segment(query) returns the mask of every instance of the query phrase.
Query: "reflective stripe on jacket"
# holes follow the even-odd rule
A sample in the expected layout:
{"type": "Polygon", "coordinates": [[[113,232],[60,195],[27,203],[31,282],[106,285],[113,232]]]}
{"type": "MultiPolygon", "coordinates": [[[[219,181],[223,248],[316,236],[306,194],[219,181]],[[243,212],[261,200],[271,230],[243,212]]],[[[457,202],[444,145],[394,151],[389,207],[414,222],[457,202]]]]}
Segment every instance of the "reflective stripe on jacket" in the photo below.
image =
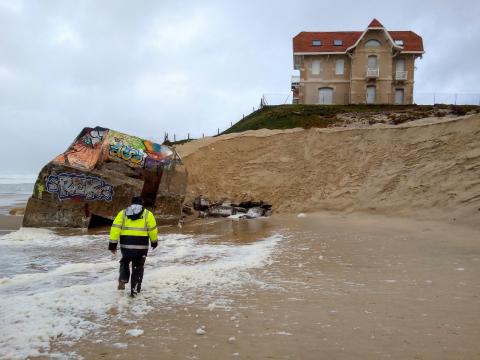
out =
{"type": "Polygon", "coordinates": [[[120,239],[120,248],[127,249],[148,250],[149,244],[149,240],[153,243],[157,242],[158,231],[155,218],[152,212],[144,209],[141,216],[136,221],[127,217],[124,209],[118,213],[112,225],[110,232],[110,240],[109,249],[114,251],[117,247],[117,244],[120,239]]]}

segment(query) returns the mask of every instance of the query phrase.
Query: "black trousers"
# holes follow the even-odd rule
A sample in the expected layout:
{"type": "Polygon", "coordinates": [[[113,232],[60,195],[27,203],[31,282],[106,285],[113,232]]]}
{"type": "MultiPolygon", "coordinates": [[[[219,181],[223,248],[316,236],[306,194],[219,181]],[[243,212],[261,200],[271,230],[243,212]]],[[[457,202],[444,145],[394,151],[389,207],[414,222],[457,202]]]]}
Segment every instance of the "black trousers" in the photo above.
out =
{"type": "Polygon", "coordinates": [[[122,252],[122,258],[120,261],[120,272],[119,281],[126,283],[128,283],[130,278],[130,263],[132,263],[131,282],[131,290],[136,293],[140,292],[144,271],[144,266],[146,258],[146,255],[137,255],[133,256],[127,253],[122,252]]]}

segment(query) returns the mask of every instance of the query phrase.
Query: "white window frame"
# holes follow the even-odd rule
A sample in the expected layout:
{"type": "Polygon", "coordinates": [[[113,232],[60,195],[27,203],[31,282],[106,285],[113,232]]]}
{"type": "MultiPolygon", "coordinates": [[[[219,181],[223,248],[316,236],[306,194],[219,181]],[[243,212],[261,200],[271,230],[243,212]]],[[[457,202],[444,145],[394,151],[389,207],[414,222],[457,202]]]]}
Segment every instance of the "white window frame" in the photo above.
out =
{"type": "Polygon", "coordinates": [[[397,105],[403,105],[405,102],[405,89],[403,88],[395,88],[394,97],[394,104],[397,105]],[[401,92],[402,94],[401,102],[397,102],[397,92],[401,92]]]}
{"type": "Polygon", "coordinates": [[[395,64],[395,71],[402,71],[402,72],[406,70],[406,63],[405,59],[401,58],[400,59],[396,59],[395,64]],[[400,69],[400,64],[403,64],[401,68],[400,69]]]}
{"type": "Polygon", "coordinates": [[[338,75],[344,75],[345,71],[345,59],[341,58],[337,58],[335,62],[335,74],[338,75]],[[341,62],[341,66],[340,64],[341,62]]]}
{"type": "Polygon", "coordinates": [[[320,75],[321,71],[321,60],[319,59],[314,59],[312,60],[311,69],[311,74],[314,75],[320,75]]]}
{"type": "Polygon", "coordinates": [[[378,69],[379,67],[379,62],[378,55],[375,55],[369,54],[367,58],[367,69],[378,69]],[[375,67],[371,67],[370,60],[371,58],[375,58],[375,67]]]}
{"type": "Polygon", "coordinates": [[[323,87],[318,89],[319,101],[317,102],[321,105],[333,105],[334,103],[334,88],[330,87],[326,86],[328,87],[323,87]],[[322,95],[322,90],[328,90],[330,98],[329,97],[330,102],[325,102],[325,98],[322,98],[321,93],[322,95]]]}
{"type": "Polygon", "coordinates": [[[376,104],[377,92],[377,87],[374,85],[368,85],[366,88],[366,104],[376,104]],[[373,89],[373,100],[371,101],[369,101],[368,92],[369,89],[373,89]]]}

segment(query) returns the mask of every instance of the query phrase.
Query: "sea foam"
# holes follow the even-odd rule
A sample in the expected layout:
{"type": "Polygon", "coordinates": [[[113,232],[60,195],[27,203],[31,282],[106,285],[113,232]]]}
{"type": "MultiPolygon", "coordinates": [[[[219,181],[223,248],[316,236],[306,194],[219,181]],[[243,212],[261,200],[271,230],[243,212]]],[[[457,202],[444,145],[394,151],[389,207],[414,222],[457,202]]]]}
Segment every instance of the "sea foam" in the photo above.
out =
{"type": "Polygon", "coordinates": [[[60,236],[49,230],[31,229],[22,229],[0,237],[0,252],[4,246],[9,248],[8,256],[16,256],[12,248],[24,256],[30,256],[27,248],[32,247],[49,255],[49,264],[58,257],[60,265],[43,270],[26,272],[0,278],[0,358],[19,359],[48,354],[52,341],[76,341],[93,331],[101,331],[111,323],[113,312],[117,318],[137,320],[158,307],[197,303],[228,303],[227,299],[232,291],[247,283],[258,283],[250,269],[262,267],[269,264],[276,245],[283,237],[277,234],[250,244],[211,244],[206,237],[196,237],[180,234],[159,235],[160,245],[156,251],[150,253],[147,259],[144,280],[144,290],[136,299],[130,299],[127,292],[119,292],[115,287],[118,274],[118,256],[114,259],[106,249],[108,235],[60,236]],[[77,259],[75,254],[82,251],[87,253],[77,259]]]}

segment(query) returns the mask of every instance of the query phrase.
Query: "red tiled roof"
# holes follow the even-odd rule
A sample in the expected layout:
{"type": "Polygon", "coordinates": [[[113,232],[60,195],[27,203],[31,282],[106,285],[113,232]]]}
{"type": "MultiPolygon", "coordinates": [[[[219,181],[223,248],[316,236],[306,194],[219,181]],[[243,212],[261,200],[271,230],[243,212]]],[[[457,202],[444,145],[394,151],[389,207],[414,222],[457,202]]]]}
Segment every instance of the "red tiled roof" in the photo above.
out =
{"type": "Polygon", "coordinates": [[[381,27],[383,28],[384,27],[375,17],[368,26],[369,27],[381,27]]]}
{"type": "Polygon", "coordinates": [[[294,52],[345,52],[347,48],[355,44],[355,43],[362,33],[359,30],[354,32],[302,32],[293,38],[293,48],[294,52]],[[312,46],[312,40],[320,40],[322,45],[320,46],[312,46]],[[342,40],[343,44],[339,46],[334,46],[334,40],[342,40]]]}
{"type": "MultiPolygon", "coordinates": [[[[345,52],[349,47],[353,46],[363,33],[360,31],[355,31],[351,32],[301,32],[293,38],[293,52],[345,52]],[[321,46],[316,46],[312,45],[312,40],[320,40],[322,44],[321,46]],[[334,46],[334,40],[342,40],[343,44],[339,46],[334,46]]],[[[388,31],[393,40],[404,40],[403,51],[423,51],[423,41],[421,37],[412,31],[388,31]]]]}
{"type": "Polygon", "coordinates": [[[393,40],[403,40],[404,45],[403,46],[403,51],[424,51],[423,45],[423,41],[422,37],[415,33],[411,31],[388,31],[393,40]]]}

